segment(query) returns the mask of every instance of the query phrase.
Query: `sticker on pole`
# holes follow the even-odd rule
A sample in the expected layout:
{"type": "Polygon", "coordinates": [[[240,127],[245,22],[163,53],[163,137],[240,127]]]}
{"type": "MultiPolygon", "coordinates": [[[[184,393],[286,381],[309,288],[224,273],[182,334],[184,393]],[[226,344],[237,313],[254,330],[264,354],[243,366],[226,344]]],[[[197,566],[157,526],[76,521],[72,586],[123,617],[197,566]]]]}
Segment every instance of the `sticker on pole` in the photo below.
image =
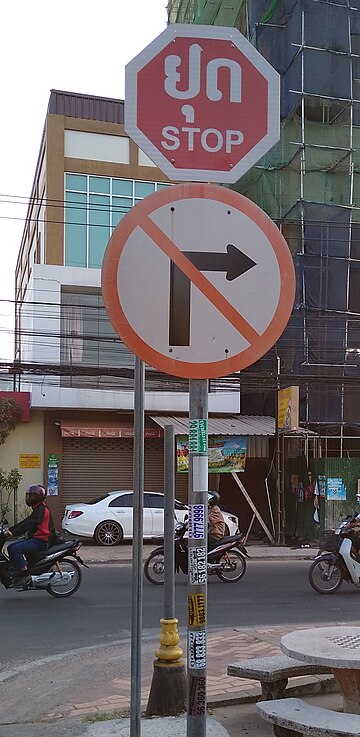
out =
{"type": "Polygon", "coordinates": [[[205,535],[205,509],[204,504],[189,504],[188,535],[189,539],[195,540],[200,539],[204,539],[205,535]]]}
{"type": "Polygon", "coordinates": [[[188,632],[188,666],[193,669],[201,669],[206,667],[206,631],[196,631],[194,632],[188,632]]]}
{"type": "Polygon", "coordinates": [[[147,363],[170,375],[199,379],[225,376],[249,366],[266,353],[280,337],[290,317],[295,293],[295,275],[291,254],[284,238],[272,220],[256,205],[242,195],[219,186],[192,183],[171,187],[148,196],[125,216],[112,235],[105,254],[102,271],[102,287],[105,306],[115,330],[132,352],[147,363]]]}
{"type": "Polygon", "coordinates": [[[191,585],[205,584],[207,580],[207,571],[206,550],[205,546],[204,546],[194,548],[189,546],[189,580],[191,585]]]}

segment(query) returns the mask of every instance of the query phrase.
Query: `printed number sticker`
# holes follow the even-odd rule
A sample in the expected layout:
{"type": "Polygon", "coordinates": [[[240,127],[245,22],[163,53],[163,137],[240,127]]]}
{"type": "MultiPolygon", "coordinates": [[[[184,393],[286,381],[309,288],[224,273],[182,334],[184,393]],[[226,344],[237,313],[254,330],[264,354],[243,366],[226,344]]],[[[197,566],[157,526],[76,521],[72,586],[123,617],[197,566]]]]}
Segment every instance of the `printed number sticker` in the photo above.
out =
{"type": "Polygon", "coordinates": [[[193,669],[201,669],[206,667],[206,631],[197,631],[193,632],[188,632],[188,659],[189,667],[193,669]]]}
{"type": "Polygon", "coordinates": [[[189,506],[189,514],[188,533],[189,539],[204,539],[205,535],[205,508],[203,504],[194,504],[189,506]]]}
{"type": "Polygon", "coordinates": [[[205,584],[207,580],[206,550],[205,547],[199,547],[195,548],[189,548],[189,572],[190,584],[194,585],[201,584],[205,584]]]}
{"type": "Polygon", "coordinates": [[[189,704],[188,706],[190,716],[201,716],[205,714],[206,708],[206,680],[204,676],[190,676],[189,695],[189,704]]]}
{"type": "Polygon", "coordinates": [[[206,617],[205,594],[203,593],[196,594],[188,594],[188,618],[190,626],[198,626],[206,624],[206,617]]]}

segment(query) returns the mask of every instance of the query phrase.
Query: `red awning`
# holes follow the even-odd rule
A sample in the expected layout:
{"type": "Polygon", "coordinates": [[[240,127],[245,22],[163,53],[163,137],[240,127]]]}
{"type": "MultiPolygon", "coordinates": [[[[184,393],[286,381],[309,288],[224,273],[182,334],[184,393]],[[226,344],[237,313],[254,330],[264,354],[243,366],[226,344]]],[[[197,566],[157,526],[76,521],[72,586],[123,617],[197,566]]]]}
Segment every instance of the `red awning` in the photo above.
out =
{"type": "MultiPolygon", "coordinates": [[[[130,438],[134,437],[134,428],[132,423],[110,422],[103,423],[95,421],[79,421],[70,422],[61,422],[61,433],[62,437],[100,438],[130,438]]],[[[144,432],[145,438],[163,438],[163,429],[154,427],[145,427],[144,432]]]]}

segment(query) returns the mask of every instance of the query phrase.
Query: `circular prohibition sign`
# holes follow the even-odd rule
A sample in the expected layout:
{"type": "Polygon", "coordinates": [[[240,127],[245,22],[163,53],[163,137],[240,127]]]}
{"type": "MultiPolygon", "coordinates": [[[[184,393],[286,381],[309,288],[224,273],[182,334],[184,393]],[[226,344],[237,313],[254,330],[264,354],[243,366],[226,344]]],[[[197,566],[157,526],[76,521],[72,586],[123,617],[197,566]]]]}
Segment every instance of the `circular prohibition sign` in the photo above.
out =
{"type": "Polygon", "coordinates": [[[148,196],[129,211],[116,228],[107,246],[102,267],[102,290],[105,307],[114,329],[131,351],[148,364],[169,375],[201,379],[224,376],[247,367],[259,359],[274,345],[287,325],[293,306],[295,291],[295,273],[291,254],[284,238],[275,224],[256,204],[239,194],[218,185],[192,183],[170,186],[148,196]]]}

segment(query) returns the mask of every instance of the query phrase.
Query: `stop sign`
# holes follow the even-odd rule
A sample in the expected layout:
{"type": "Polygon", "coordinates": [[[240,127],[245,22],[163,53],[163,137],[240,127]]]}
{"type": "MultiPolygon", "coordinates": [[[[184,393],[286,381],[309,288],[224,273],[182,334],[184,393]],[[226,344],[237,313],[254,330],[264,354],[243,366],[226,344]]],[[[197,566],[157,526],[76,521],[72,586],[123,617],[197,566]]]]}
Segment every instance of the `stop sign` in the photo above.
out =
{"type": "Polygon", "coordinates": [[[125,81],[125,131],[149,157],[170,179],[233,183],[279,140],[280,132],[279,97],[279,75],[236,28],[172,24],[126,66],[125,81]]]}

